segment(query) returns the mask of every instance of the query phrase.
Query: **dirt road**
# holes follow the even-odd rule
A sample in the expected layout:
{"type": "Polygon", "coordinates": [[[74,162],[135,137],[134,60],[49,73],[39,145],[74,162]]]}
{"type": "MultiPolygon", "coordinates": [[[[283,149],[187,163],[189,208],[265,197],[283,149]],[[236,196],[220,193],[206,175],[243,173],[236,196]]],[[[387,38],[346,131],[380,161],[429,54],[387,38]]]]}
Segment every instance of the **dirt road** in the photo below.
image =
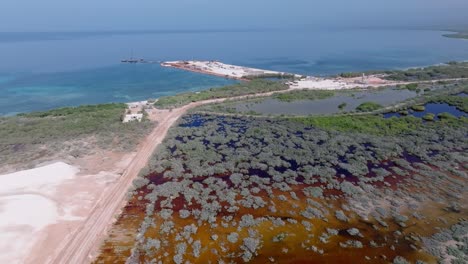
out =
{"type": "Polygon", "coordinates": [[[133,180],[147,163],[157,146],[162,142],[171,126],[189,109],[204,104],[222,101],[226,99],[216,99],[192,103],[171,111],[167,110],[160,110],[151,117],[158,120],[158,126],[148,135],[139,147],[136,155],[128,167],[112,188],[109,188],[101,197],[92,210],[89,216],[73,234],[70,238],[63,241],[63,246],[56,249],[54,253],[48,259],[45,263],[64,264],[79,264],[91,262],[105,236],[106,232],[112,225],[113,219],[125,205],[125,197],[130,186],[133,180]]]}
{"type": "Polygon", "coordinates": [[[172,111],[164,111],[158,118],[158,125],[144,141],[140,146],[136,155],[128,167],[112,188],[109,188],[107,192],[102,194],[101,198],[96,204],[88,218],[83,223],[74,233],[74,234],[68,241],[64,241],[62,248],[58,248],[54,254],[49,259],[48,263],[55,263],[59,264],[88,263],[92,260],[92,254],[95,253],[104,237],[106,230],[111,226],[113,217],[117,214],[124,204],[127,191],[131,185],[133,180],[147,163],[153,152],[165,137],[168,130],[186,110],[195,105],[189,105],[172,111]]]}

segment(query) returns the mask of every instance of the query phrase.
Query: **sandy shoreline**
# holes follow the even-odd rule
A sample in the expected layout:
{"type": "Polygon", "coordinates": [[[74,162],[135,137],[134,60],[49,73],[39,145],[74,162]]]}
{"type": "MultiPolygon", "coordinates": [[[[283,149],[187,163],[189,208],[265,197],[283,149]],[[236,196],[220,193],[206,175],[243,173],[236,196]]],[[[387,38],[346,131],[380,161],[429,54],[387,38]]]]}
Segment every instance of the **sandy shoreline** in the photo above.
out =
{"type": "MultiPolygon", "coordinates": [[[[161,66],[166,67],[170,67],[193,72],[226,78],[248,81],[252,78],[269,76],[269,75],[278,77],[280,76],[295,77],[286,83],[290,90],[304,89],[319,90],[336,90],[362,88],[360,89],[396,85],[403,85],[413,83],[427,83],[434,82],[437,80],[407,82],[397,81],[393,81],[385,79],[385,74],[380,74],[364,75],[357,77],[344,78],[342,77],[332,77],[326,78],[311,76],[306,76],[290,73],[259,69],[222,63],[217,61],[199,61],[194,60],[190,61],[172,61],[162,62],[161,66]]],[[[468,79],[466,78],[456,78],[452,79],[442,79],[448,81],[454,81],[468,79]]]]}
{"type": "Polygon", "coordinates": [[[226,78],[247,81],[251,78],[269,76],[285,76],[294,77],[294,80],[287,83],[291,89],[310,89],[333,90],[341,89],[364,88],[370,86],[392,85],[394,82],[383,79],[381,75],[375,75],[350,78],[320,78],[312,76],[306,76],[290,73],[267,70],[227,64],[216,61],[193,61],[172,61],[162,62],[161,66],[166,67],[170,67],[193,72],[226,78]]]}
{"type": "Polygon", "coordinates": [[[248,81],[250,76],[251,77],[270,75],[275,76],[286,75],[299,77],[301,76],[284,72],[274,71],[241,66],[234,65],[222,63],[217,61],[168,61],[166,62],[162,62],[160,66],[166,67],[170,67],[184,70],[194,72],[210,75],[226,78],[239,80],[248,81]]]}

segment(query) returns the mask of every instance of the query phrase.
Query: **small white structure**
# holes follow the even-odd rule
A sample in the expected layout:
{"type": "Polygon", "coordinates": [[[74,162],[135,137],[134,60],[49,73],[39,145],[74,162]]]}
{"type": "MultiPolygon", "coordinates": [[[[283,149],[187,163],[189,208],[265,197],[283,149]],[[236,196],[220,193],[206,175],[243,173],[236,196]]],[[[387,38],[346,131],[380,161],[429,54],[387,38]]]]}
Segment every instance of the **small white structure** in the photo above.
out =
{"type": "Polygon", "coordinates": [[[123,120],[123,123],[126,123],[132,121],[136,121],[141,122],[142,118],[143,118],[143,114],[126,114],[123,120]]]}

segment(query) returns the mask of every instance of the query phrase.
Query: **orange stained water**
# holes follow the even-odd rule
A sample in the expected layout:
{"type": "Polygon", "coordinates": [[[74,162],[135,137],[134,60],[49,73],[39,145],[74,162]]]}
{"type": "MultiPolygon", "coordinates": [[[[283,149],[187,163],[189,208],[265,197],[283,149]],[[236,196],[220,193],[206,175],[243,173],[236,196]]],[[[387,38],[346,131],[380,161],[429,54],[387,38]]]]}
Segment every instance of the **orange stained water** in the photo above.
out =
{"type": "MultiPolygon", "coordinates": [[[[460,217],[466,216],[467,212],[447,212],[444,205],[433,202],[427,203],[421,212],[426,218],[422,220],[412,218],[407,222],[407,227],[403,228],[390,220],[386,220],[390,227],[384,228],[373,221],[363,221],[350,212],[345,212],[352,220],[347,223],[336,220],[333,215],[341,203],[346,203],[345,199],[335,200],[321,200],[320,203],[332,207],[327,209],[330,213],[326,221],[319,219],[308,220],[299,214],[307,206],[306,199],[301,192],[296,191],[300,200],[289,199],[285,202],[273,197],[278,212],[272,213],[265,208],[255,209],[247,209],[242,207],[236,214],[223,213],[233,215],[234,221],[238,223],[244,214],[250,214],[257,218],[266,216],[279,217],[285,222],[285,226],[275,226],[269,221],[260,222],[256,227],[249,227],[258,234],[262,243],[257,255],[252,258],[252,263],[268,263],[272,261],[282,263],[362,263],[380,263],[391,260],[397,256],[402,256],[411,261],[421,260],[431,263],[435,263],[435,259],[420,250],[421,246],[419,241],[404,239],[406,235],[414,234],[428,236],[436,232],[435,226],[444,228],[456,223],[460,217]],[[364,248],[341,248],[339,242],[345,242],[350,239],[355,239],[362,242],[364,248]],[[325,232],[327,227],[339,230],[339,234],[329,238],[327,243],[322,243],[319,238],[325,232]],[[359,229],[363,237],[351,237],[345,230],[354,227],[359,229]],[[301,224],[302,219],[309,221],[313,226],[310,232],[301,224]],[[284,240],[275,243],[273,238],[281,234],[285,234],[284,240]],[[380,247],[372,247],[368,244],[374,240],[380,247]],[[395,238],[394,232],[398,230],[404,234],[395,238]],[[296,219],[298,224],[290,223],[286,219],[296,219]],[[312,245],[316,247],[322,253],[311,250],[312,245]],[[438,217],[443,217],[446,223],[439,221],[438,217]],[[416,246],[414,250],[410,245],[416,246]],[[373,228],[374,224],[378,229],[373,228]]],[[[221,225],[221,219],[218,214],[217,227],[211,227],[206,221],[199,227],[195,218],[181,219],[175,210],[172,221],[176,224],[171,234],[161,234],[159,228],[163,221],[155,209],[154,220],[157,226],[149,229],[144,236],[158,239],[162,241],[162,248],[150,255],[140,254],[140,262],[153,259],[161,260],[165,263],[171,263],[175,254],[175,246],[185,240],[177,241],[176,234],[183,230],[184,226],[195,224],[198,228],[197,232],[190,237],[195,241],[200,240],[202,247],[199,258],[193,255],[191,246],[187,242],[187,249],[183,259],[195,263],[215,263],[219,258],[226,261],[243,262],[241,256],[243,251],[241,247],[243,239],[249,237],[248,228],[239,229],[231,224],[226,228],[221,225]],[[227,240],[227,235],[234,231],[240,235],[237,243],[232,243],[227,240]],[[219,235],[217,241],[212,238],[213,234],[219,235]]],[[[124,262],[130,254],[130,250],[135,244],[135,236],[144,216],[146,202],[140,201],[134,197],[127,206],[112,230],[108,239],[102,248],[101,255],[97,258],[96,263],[117,263],[124,262]]],[[[274,191],[275,197],[282,193],[289,198],[288,193],[274,191]]],[[[265,193],[260,193],[264,200],[269,199],[265,193]]],[[[182,207],[194,209],[182,204],[178,209],[182,207]]]]}

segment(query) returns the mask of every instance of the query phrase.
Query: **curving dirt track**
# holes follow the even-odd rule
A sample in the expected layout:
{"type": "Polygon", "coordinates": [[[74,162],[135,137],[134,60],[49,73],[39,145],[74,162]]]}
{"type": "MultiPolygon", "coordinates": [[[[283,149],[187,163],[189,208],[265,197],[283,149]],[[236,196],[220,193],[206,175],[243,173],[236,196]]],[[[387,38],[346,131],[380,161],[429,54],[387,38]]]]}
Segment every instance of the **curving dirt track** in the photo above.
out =
{"type": "Polygon", "coordinates": [[[103,193],[101,197],[92,210],[89,216],[81,226],[77,229],[69,240],[64,242],[63,247],[57,249],[53,255],[49,257],[48,263],[66,264],[81,263],[89,263],[92,259],[92,255],[97,249],[108,227],[110,227],[114,216],[118,213],[125,201],[125,197],[128,189],[131,185],[133,180],[147,163],[154,150],[162,141],[166,135],[168,130],[187,109],[196,105],[189,105],[172,111],[165,111],[158,115],[158,126],[147,137],[140,146],[136,155],[128,167],[121,176],[116,184],[105,193],[103,193]]]}
{"type": "Polygon", "coordinates": [[[189,109],[203,104],[219,102],[226,99],[215,99],[192,103],[176,109],[159,111],[154,118],[158,120],[158,124],[155,128],[145,139],[141,144],[136,155],[122,175],[115,184],[104,193],[93,208],[89,216],[68,239],[64,237],[63,246],[56,249],[54,253],[49,257],[46,263],[63,264],[79,264],[91,262],[101,243],[105,236],[107,229],[111,227],[113,219],[125,205],[125,197],[130,186],[133,180],[147,163],[157,146],[162,142],[171,126],[189,109]]]}

